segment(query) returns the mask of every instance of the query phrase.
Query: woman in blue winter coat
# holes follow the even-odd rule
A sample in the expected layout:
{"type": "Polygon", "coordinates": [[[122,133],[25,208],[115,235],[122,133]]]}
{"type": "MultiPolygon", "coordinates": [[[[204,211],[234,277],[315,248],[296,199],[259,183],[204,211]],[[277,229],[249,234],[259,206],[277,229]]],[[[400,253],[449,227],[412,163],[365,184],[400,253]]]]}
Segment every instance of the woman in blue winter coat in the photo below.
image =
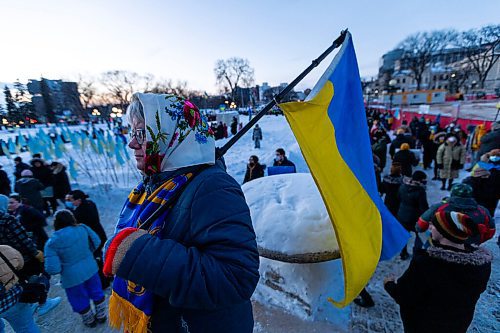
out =
{"type": "Polygon", "coordinates": [[[127,111],[132,128],[129,146],[134,151],[137,167],[144,175],[144,179],[129,195],[119,217],[115,235],[106,243],[104,274],[115,275],[112,294],[110,298],[109,320],[112,327],[131,333],[157,332],[188,333],[251,333],[253,329],[252,305],[250,300],[259,279],[259,258],[248,206],[238,183],[226,173],[223,161],[215,161],[215,147],[213,134],[206,119],[192,103],[174,95],[135,94],[127,111]]]}
{"type": "Polygon", "coordinates": [[[94,250],[100,246],[100,240],[96,233],[84,224],[77,224],[75,217],[69,210],[60,210],[55,214],[54,227],[55,231],[46,244],[44,251],[46,272],[52,275],[60,274],[63,287],[74,312],[79,313],[85,325],[89,327],[95,327],[98,322],[102,323],[106,321],[106,311],[105,298],[98,273],[98,267],[93,256],[94,250]],[[92,309],[89,301],[93,301],[94,309],[92,309]]]}

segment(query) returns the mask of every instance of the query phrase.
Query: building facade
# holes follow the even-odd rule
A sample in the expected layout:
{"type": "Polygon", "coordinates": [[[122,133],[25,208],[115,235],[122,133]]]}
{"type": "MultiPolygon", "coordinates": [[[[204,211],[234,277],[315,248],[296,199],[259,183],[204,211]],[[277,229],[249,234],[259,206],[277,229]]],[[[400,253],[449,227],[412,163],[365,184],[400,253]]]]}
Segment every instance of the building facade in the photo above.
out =
{"type": "Polygon", "coordinates": [[[29,80],[27,87],[29,92],[32,96],[32,101],[34,105],[36,114],[44,120],[47,121],[56,121],[60,119],[65,119],[84,116],[84,110],[80,100],[77,83],[73,82],[68,82],[60,80],[51,80],[43,78],[39,80],[29,80]]]}

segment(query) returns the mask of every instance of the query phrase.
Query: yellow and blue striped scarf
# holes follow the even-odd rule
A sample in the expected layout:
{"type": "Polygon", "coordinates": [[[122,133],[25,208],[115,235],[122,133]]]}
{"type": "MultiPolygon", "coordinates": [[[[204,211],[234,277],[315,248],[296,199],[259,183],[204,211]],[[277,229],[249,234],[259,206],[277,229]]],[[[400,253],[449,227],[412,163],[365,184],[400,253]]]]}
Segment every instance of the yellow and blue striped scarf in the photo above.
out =
{"type": "MultiPolygon", "coordinates": [[[[176,192],[180,191],[193,175],[191,172],[173,177],[167,180],[152,193],[148,196],[144,183],[140,183],[129,195],[120,215],[116,232],[128,227],[141,228],[148,219],[161,207],[167,205],[168,208],[163,211],[152,223],[148,229],[149,233],[158,237],[163,238],[163,230],[166,223],[166,218],[171,209],[170,204],[176,192]]],[[[121,278],[115,277],[111,296],[109,302],[109,322],[111,327],[119,329],[123,326],[125,332],[132,333],[142,333],[147,332],[153,308],[154,295],[141,286],[121,278]]]]}

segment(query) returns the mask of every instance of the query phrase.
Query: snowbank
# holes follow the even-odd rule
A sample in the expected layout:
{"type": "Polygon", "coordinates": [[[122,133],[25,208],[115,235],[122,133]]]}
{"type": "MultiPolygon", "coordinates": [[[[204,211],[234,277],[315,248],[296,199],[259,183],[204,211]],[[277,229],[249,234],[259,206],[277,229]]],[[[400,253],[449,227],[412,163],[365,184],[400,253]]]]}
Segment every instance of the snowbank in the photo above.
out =
{"type": "Polygon", "coordinates": [[[303,173],[287,174],[260,178],[247,183],[242,186],[251,213],[258,244],[261,248],[290,255],[326,252],[338,252],[338,246],[333,228],[320,194],[311,175],[303,173]]]}
{"type": "MultiPolygon", "coordinates": [[[[283,254],[289,257],[306,254],[331,253],[338,253],[338,246],[332,225],[318,190],[311,175],[304,173],[286,174],[260,178],[247,183],[242,186],[250,210],[260,252],[263,250],[283,254]]],[[[343,329],[347,328],[350,309],[339,310],[327,301],[328,297],[340,298],[343,290],[343,277],[340,259],[320,263],[296,264],[261,258],[260,267],[260,281],[253,298],[263,304],[275,306],[306,320],[327,321],[343,329]]],[[[309,255],[308,258],[316,258],[309,255]]]]}

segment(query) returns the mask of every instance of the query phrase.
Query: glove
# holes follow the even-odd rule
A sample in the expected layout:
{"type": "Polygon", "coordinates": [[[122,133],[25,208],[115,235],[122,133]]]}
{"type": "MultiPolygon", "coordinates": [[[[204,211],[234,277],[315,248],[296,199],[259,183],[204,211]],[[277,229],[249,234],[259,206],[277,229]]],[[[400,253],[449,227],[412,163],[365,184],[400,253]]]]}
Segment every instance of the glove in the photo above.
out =
{"type": "Polygon", "coordinates": [[[110,277],[116,274],[127,252],[135,241],[143,235],[148,234],[146,230],[135,228],[128,227],[122,230],[113,236],[108,242],[106,247],[106,251],[104,255],[104,261],[103,272],[105,276],[110,277]]]}
{"type": "Polygon", "coordinates": [[[37,255],[35,255],[35,257],[40,263],[44,263],[44,253],[42,251],[38,251],[37,255]]]}
{"type": "Polygon", "coordinates": [[[443,164],[437,164],[437,168],[439,169],[443,169],[443,164]]]}

